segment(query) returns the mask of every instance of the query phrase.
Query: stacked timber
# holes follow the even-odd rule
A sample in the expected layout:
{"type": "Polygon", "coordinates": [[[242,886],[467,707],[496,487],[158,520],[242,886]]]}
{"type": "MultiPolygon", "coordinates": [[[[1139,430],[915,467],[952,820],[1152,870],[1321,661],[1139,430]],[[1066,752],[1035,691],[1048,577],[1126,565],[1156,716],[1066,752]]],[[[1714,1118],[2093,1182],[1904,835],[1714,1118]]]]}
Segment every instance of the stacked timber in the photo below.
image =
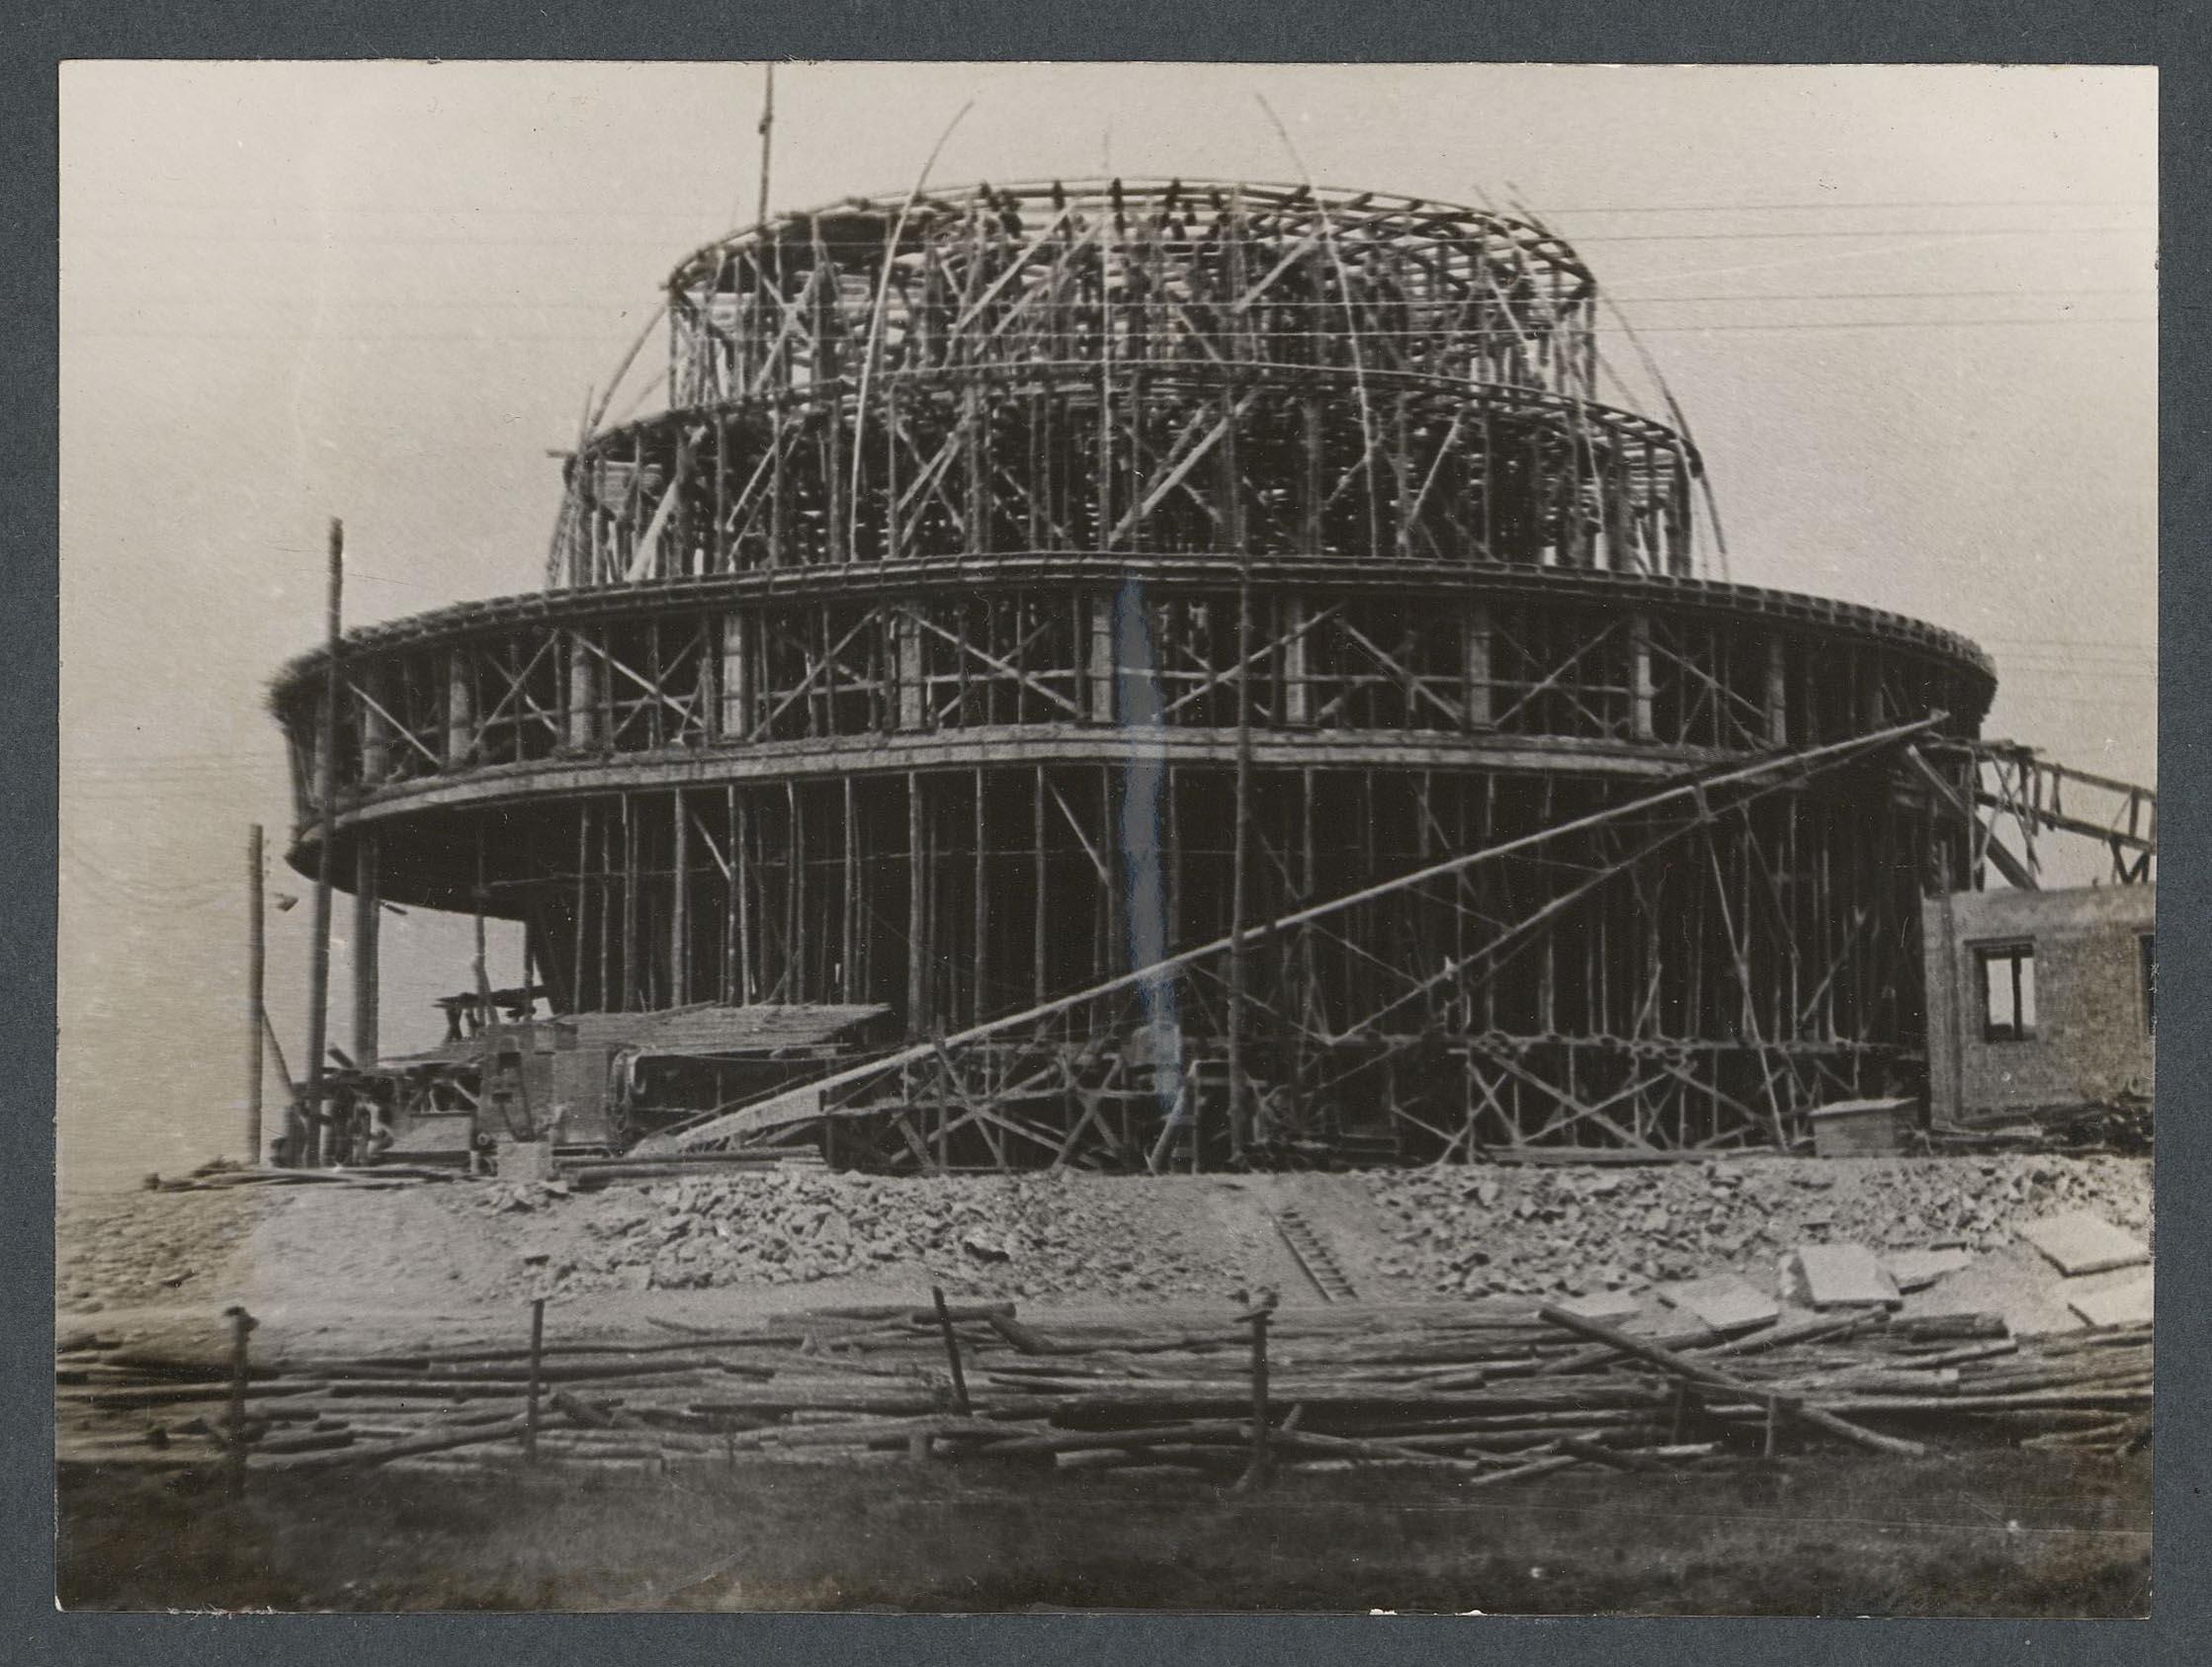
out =
{"type": "Polygon", "coordinates": [[[1161,1309],[1024,1320],[1009,1304],[819,1310],[723,1330],[663,1327],[651,1336],[552,1335],[537,1352],[513,1340],[453,1336],[430,1346],[358,1355],[270,1349],[238,1374],[223,1333],[192,1346],[129,1346],[92,1334],[63,1339],[57,1358],[58,1447],[63,1461],[196,1465],[231,1459],[254,1470],[511,1463],[523,1453],[565,1463],[934,1458],[1087,1470],[1173,1470],[1231,1477],[1261,1467],[1408,1464],[1484,1487],[1587,1463],[1629,1470],[1719,1464],[1836,1447],[1909,1455],[1936,1446],[2006,1445],[2099,1453],[2134,1452],[2150,1440],[2153,1345],[2149,1326],[2106,1327],[2043,1339],[2013,1337],[1996,1314],[1902,1320],[1874,1311],[1829,1315],[1748,1335],[1631,1336],[1568,1311],[1460,1304],[1283,1310],[1265,1317],[1161,1309]],[[1265,1329],[1265,1369],[1258,1375],[1254,1329],[1265,1329]]]}
{"type": "Polygon", "coordinates": [[[217,1160],[181,1177],[167,1178],[151,1173],[143,1181],[143,1190],[168,1193],[319,1186],[374,1190],[386,1190],[428,1181],[447,1181],[461,1178],[465,1171],[454,1167],[393,1163],[355,1169],[246,1168],[217,1160]]]}
{"type": "Polygon", "coordinates": [[[559,1174],[575,1191],[593,1191],[615,1184],[683,1179],[706,1175],[808,1172],[827,1174],[827,1166],[818,1152],[768,1148],[733,1152],[628,1154],[607,1158],[583,1158],[563,1160],[559,1174]]]}

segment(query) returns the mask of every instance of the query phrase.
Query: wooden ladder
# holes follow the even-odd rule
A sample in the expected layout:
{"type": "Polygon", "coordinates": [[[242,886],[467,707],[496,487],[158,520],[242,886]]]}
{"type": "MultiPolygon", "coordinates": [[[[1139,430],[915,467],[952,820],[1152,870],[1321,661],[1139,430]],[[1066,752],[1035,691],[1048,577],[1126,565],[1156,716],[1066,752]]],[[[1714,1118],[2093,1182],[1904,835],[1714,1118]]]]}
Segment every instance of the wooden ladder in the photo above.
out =
{"type": "Polygon", "coordinates": [[[1272,1218],[1279,1234],[1306,1276],[1323,1300],[1331,1303],[1356,1299],[1356,1291],[1318,1232],[1295,1207],[1285,1206],[1272,1210],[1272,1218]]]}

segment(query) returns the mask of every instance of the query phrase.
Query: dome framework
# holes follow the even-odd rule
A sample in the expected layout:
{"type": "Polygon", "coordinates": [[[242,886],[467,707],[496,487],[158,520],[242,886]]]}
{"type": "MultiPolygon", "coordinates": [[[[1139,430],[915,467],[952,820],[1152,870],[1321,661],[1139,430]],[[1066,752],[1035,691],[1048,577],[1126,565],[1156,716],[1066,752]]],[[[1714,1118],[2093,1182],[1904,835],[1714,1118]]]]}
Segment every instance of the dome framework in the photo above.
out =
{"type": "MultiPolygon", "coordinates": [[[[1187,1117],[1200,1161],[1361,1149],[1411,1159],[1537,1142],[1720,1148],[1786,1136],[1804,1107],[1911,1080],[1921,1042],[1917,895],[1964,879],[1983,854],[1942,794],[1973,796],[1972,742],[1995,679],[1972,643],[1894,614],[1705,578],[1698,454],[1680,429],[1606,400],[1595,279],[1544,229],[1469,208],[1290,187],[1122,183],[976,188],[787,214],[688,257],[667,283],[668,410],[591,433],[571,458],[544,594],[449,610],[355,633],[343,642],[334,860],[364,897],[485,910],[523,923],[534,976],[563,1013],[725,1004],[884,1005],[912,1040],[911,1059],[772,1116],[699,1123],[692,1143],[835,1126],[846,1156],[895,1167],[1145,1166],[1187,1117]],[[1350,892],[1371,896],[1287,930],[1262,929],[1350,892]],[[1168,974],[1142,969],[1222,943],[1168,974]],[[1397,881],[1465,856],[1448,877],[1397,881]]],[[[275,703],[295,746],[302,868],[315,866],[322,659],[308,655],[280,680],[275,703]]]]}

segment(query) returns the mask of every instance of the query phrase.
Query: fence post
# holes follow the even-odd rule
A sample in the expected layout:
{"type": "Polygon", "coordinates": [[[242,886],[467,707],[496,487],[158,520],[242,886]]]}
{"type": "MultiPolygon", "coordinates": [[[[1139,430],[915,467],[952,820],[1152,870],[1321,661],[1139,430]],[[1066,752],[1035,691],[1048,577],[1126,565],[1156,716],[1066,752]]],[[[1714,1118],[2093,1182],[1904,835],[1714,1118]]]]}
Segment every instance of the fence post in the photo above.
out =
{"type": "Polygon", "coordinates": [[[1251,1453],[1248,1467],[1237,1485],[1239,1491],[1265,1485],[1271,1471],[1269,1396],[1269,1367],[1267,1341],[1272,1308],[1270,1304],[1259,1307],[1244,1316],[1251,1327],[1250,1376],[1251,1380],[1251,1453]]]}
{"type": "Polygon", "coordinates": [[[933,1285],[932,1295],[936,1315],[947,1353],[953,1382],[956,1410],[964,1418],[973,1416],[958,1342],[942,1289],[933,1285]]]}
{"type": "Polygon", "coordinates": [[[524,1436],[524,1454],[527,1461],[535,1463],[538,1458],[538,1437],[540,1421],[541,1368],[544,1328],[545,1297],[532,1298],[532,1319],[528,1362],[526,1425],[524,1436]]]}
{"type": "Polygon", "coordinates": [[[248,1337],[257,1323],[242,1305],[232,1304],[224,1310],[231,1324],[231,1373],[226,1451],[226,1466],[230,1491],[234,1496],[244,1494],[247,1446],[246,1431],[246,1398],[249,1359],[248,1337]]]}
{"type": "Polygon", "coordinates": [[[1762,1447],[1762,1457],[1769,1459],[1777,1456],[1779,1445],[1779,1425],[1785,1411],[1794,1411],[1796,1403],[1793,1397],[1769,1394],[1765,1398],[1765,1412],[1762,1447]]]}

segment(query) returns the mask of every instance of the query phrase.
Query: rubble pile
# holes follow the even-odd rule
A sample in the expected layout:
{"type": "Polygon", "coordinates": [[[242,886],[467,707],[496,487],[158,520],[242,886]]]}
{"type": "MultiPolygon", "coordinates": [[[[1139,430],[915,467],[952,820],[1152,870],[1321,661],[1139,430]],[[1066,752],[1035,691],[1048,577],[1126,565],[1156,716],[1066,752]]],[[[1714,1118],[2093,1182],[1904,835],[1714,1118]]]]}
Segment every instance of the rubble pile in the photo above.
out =
{"type": "Polygon", "coordinates": [[[1077,1292],[1140,1298],[1218,1281],[1221,1274],[1155,1189],[1048,1175],[901,1179],[795,1171],[717,1174],[572,1196],[559,1183],[499,1186],[480,1190],[476,1207],[508,1218],[522,1253],[523,1285],[539,1294],[613,1289],[674,1289],[798,1284],[840,1279],[893,1280],[972,1293],[1036,1297],[1077,1292]]]}
{"type": "Polygon", "coordinates": [[[2002,1249],[2031,1217],[2068,1209],[2089,1209],[2132,1231],[2149,1231],[2153,1209],[2149,1164],[2125,1158],[2012,1154],[1978,1158],[1819,1160],[1768,1158],[1598,1168],[1483,1166],[1372,1174],[1367,1184],[1389,1226],[1392,1245],[1377,1259],[1379,1269],[1438,1294],[1581,1295],[1610,1291],[1639,1292],[1659,1282],[1690,1279],[1732,1266],[1770,1274],[1778,1257],[1800,1244],[1849,1241],[1884,1250],[1958,1248],[1979,1252],[2002,1249]]]}

